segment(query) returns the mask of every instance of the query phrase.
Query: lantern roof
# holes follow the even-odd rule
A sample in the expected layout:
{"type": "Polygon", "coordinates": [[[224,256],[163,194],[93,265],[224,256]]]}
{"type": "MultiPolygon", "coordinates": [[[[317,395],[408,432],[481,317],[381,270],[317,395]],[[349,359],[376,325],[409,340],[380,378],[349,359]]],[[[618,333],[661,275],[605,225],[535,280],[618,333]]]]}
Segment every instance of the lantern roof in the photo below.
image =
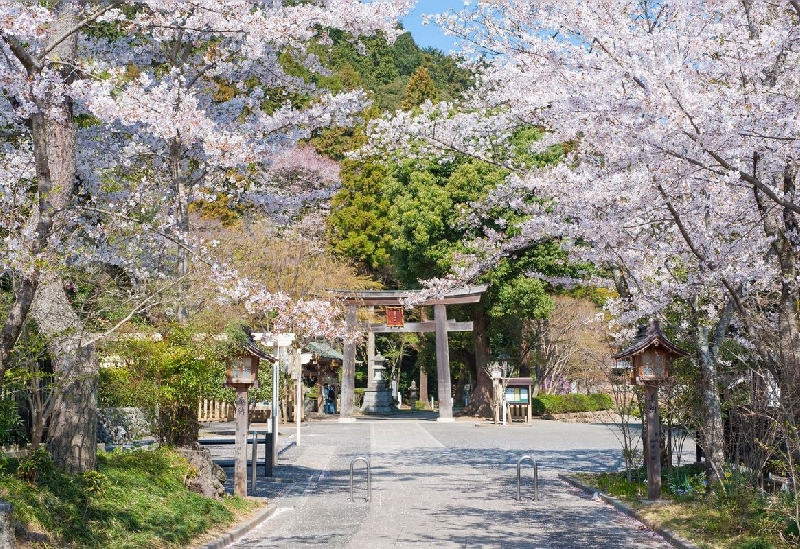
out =
{"type": "Polygon", "coordinates": [[[625,359],[641,353],[651,347],[660,347],[666,350],[671,356],[671,358],[690,356],[689,353],[683,350],[667,339],[661,329],[659,320],[652,320],[646,325],[640,325],[637,334],[636,338],[630,346],[612,357],[616,359],[625,359]]]}
{"type": "Polygon", "coordinates": [[[248,326],[242,325],[242,331],[246,334],[247,338],[244,343],[245,350],[251,354],[263,359],[265,359],[272,363],[277,362],[277,358],[267,352],[254,340],[252,332],[248,326]]]}

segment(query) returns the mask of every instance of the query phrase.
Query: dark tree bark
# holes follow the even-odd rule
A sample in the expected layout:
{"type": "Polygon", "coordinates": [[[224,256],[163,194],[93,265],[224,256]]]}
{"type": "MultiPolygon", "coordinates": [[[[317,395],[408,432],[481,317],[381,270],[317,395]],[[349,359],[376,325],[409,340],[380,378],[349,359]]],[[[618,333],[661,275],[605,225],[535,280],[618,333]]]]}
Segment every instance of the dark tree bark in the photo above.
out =
{"type": "Polygon", "coordinates": [[[48,350],[53,364],[54,376],[52,411],[49,420],[47,444],[55,463],[61,468],[69,472],[76,473],[93,470],[96,463],[98,361],[94,346],[83,341],[83,324],[70,304],[60,278],[51,274],[40,283],[31,311],[40,331],[48,340],[48,350]]]}
{"type": "MultiPolygon", "coordinates": [[[[0,380],[8,365],[9,355],[29,314],[37,321],[39,331],[48,338],[48,348],[54,365],[55,391],[52,412],[49,422],[48,444],[57,465],[71,472],[79,472],[94,469],[96,454],[96,418],[97,358],[92,345],[84,345],[81,339],[83,325],[67,299],[58,270],[61,258],[48,248],[48,242],[61,232],[65,212],[69,212],[76,192],[76,131],[73,120],[72,104],[69,97],[48,97],[37,99],[37,111],[31,115],[29,126],[35,164],[37,203],[28,221],[31,235],[25,244],[35,261],[27,272],[19,273],[20,282],[15,291],[15,301],[2,329],[2,347],[0,351],[0,380]]],[[[82,3],[78,0],[58,3],[57,16],[50,29],[50,38],[42,58],[34,58],[21,43],[6,34],[3,39],[34,81],[45,68],[59,71],[67,84],[72,80],[77,52],[77,13],[82,3]]]]}
{"type": "Polygon", "coordinates": [[[488,325],[488,317],[486,309],[481,301],[473,306],[473,342],[475,353],[475,376],[476,382],[471,394],[469,403],[465,408],[463,414],[484,417],[491,417],[493,413],[492,402],[492,394],[493,388],[492,381],[486,371],[490,356],[490,352],[487,329],[488,325]]]}

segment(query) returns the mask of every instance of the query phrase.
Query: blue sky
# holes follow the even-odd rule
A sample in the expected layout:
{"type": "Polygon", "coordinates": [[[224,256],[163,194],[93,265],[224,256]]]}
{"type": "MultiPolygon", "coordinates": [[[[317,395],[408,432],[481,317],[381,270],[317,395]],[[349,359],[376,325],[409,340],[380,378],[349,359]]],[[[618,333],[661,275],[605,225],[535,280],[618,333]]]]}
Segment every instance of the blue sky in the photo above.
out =
{"type": "Polygon", "coordinates": [[[404,27],[410,31],[416,42],[421,47],[433,47],[441,50],[446,53],[456,49],[454,45],[455,39],[444,35],[440,29],[432,24],[423,27],[421,15],[446,12],[451,9],[458,11],[464,8],[464,0],[418,0],[416,7],[407,17],[402,20],[404,27]]]}

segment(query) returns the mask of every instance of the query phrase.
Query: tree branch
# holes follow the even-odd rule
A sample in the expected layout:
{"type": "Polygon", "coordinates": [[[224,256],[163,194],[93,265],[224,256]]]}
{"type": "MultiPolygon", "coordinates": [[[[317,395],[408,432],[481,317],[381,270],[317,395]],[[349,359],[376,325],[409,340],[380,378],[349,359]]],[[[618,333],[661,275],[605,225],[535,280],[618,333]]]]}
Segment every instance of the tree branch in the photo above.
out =
{"type": "Polygon", "coordinates": [[[112,0],[108,5],[102,8],[92,15],[75,24],[74,26],[68,29],[60,36],[51,43],[39,56],[39,60],[43,61],[51,52],[72,35],[83,28],[87,25],[95,21],[102,15],[114,8],[122,4],[122,0],[112,0]]]}
{"type": "Polygon", "coordinates": [[[657,188],[663,199],[672,217],[691,252],[711,271],[715,271],[715,266],[695,244],[683,222],[683,221],[680,215],[672,204],[667,194],[662,185],[658,182],[657,188]]]}
{"type": "Polygon", "coordinates": [[[4,33],[3,38],[14,55],[23,66],[28,74],[32,75],[39,71],[41,68],[36,61],[19,41],[14,37],[4,33]]]}
{"type": "Polygon", "coordinates": [[[212,262],[203,258],[191,247],[182,242],[177,238],[146,224],[140,220],[129,216],[101,208],[89,206],[84,206],[80,209],[111,216],[138,224],[147,230],[177,245],[188,252],[194,257],[203,263],[209,266],[213,266],[212,262]]]}

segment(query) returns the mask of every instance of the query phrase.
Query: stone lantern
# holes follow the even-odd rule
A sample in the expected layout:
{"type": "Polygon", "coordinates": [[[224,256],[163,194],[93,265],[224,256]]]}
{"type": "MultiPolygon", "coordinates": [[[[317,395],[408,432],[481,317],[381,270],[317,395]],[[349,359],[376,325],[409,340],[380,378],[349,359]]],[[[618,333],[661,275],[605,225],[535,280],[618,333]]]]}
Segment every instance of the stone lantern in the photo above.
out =
{"type": "Polygon", "coordinates": [[[502,404],[502,424],[505,425],[506,421],[505,385],[504,381],[508,374],[509,355],[504,354],[500,354],[490,363],[491,369],[490,374],[493,382],[494,396],[494,423],[497,424],[499,419],[499,409],[502,404]]]}
{"type": "Polygon", "coordinates": [[[381,387],[385,386],[384,374],[386,369],[385,364],[385,358],[379,353],[374,356],[373,361],[374,365],[373,370],[374,372],[373,383],[376,387],[381,387]]]}
{"type": "Polygon", "coordinates": [[[374,367],[374,372],[373,377],[367,389],[365,389],[362,405],[362,411],[369,413],[384,413],[396,410],[393,400],[391,390],[386,386],[385,373],[386,369],[385,364],[385,358],[379,353],[373,357],[374,367]]]}
{"type": "Polygon", "coordinates": [[[653,320],[647,325],[640,325],[635,341],[627,348],[612,357],[618,360],[628,360],[631,365],[631,383],[644,386],[645,394],[646,428],[647,432],[646,453],[648,476],[648,500],[658,500],[661,496],[660,428],[658,405],[658,386],[668,379],[670,361],[675,358],[689,356],[689,354],[668,340],[661,330],[659,322],[653,320]]]}

